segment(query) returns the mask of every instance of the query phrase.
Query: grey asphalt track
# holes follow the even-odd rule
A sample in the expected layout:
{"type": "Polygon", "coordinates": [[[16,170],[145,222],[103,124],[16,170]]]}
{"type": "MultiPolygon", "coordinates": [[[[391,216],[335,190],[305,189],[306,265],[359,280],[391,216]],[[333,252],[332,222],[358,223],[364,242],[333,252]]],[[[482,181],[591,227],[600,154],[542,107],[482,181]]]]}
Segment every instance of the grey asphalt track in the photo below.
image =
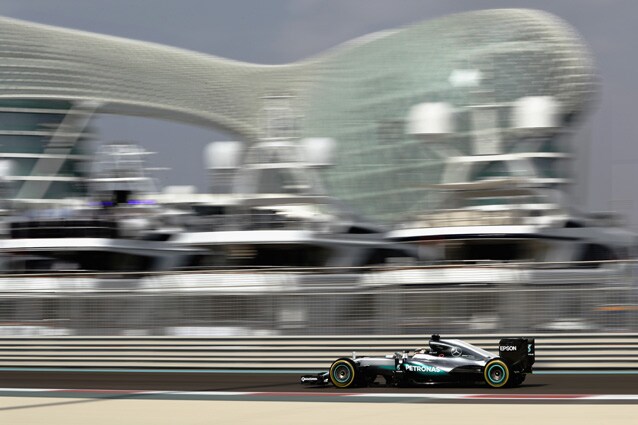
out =
{"type": "MultiPolygon", "coordinates": [[[[291,373],[223,373],[201,372],[85,372],[81,371],[63,372],[39,371],[0,371],[0,388],[21,388],[119,390],[210,391],[244,391],[288,393],[292,392],[327,393],[337,391],[334,387],[314,387],[304,386],[299,383],[299,374],[291,373]]],[[[474,386],[438,385],[420,387],[420,392],[479,394],[496,390],[500,394],[638,394],[638,374],[540,374],[530,375],[521,387],[493,390],[481,385],[474,386]]],[[[403,388],[372,387],[355,389],[359,393],[407,393],[414,392],[414,388],[403,388]]]]}

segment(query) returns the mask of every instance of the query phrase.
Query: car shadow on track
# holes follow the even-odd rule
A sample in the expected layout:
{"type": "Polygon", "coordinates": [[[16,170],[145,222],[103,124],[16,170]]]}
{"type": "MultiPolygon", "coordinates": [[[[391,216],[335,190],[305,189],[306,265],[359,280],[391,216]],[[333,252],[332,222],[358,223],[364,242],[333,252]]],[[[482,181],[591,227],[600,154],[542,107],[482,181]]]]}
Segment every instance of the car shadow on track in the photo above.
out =
{"type": "Polygon", "coordinates": [[[450,383],[433,383],[433,384],[402,386],[384,385],[383,384],[364,387],[354,387],[346,389],[340,389],[331,385],[307,385],[299,386],[298,392],[309,391],[315,392],[320,391],[339,391],[365,393],[371,393],[383,391],[410,392],[419,391],[427,391],[447,393],[457,393],[461,392],[480,393],[487,391],[492,391],[512,393],[517,393],[538,392],[538,390],[547,386],[547,384],[539,383],[522,384],[516,387],[508,387],[497,389],[491,388],[484,384],[478,384],[474,385],[450,383]]]}

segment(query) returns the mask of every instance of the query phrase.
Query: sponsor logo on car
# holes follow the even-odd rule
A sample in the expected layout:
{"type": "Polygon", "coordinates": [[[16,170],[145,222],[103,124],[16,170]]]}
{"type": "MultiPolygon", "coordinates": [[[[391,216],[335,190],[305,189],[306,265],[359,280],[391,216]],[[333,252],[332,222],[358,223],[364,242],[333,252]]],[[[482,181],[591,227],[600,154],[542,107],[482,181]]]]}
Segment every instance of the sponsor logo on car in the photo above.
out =
{"type": "Polygon", "coordinates": [[[318,380],[318,378],[314,377],[302,377],[301,380],[302,383],[307,382],[317,382],[318,380]]]}
{"type": "Polygon", "coordinates": [[[499,349],[501,351],[516,351],[517,349],[517,347],[515,346],[500,346],[499,349]]]}
{"type": "Polygon", "coordinates": [[[426,365],[411,364],[407,363],[405,366],[406,370],[409,371],[428,373],[443,373],[443,370],[439,369],[439,368],[434,366],[426,365]]]}

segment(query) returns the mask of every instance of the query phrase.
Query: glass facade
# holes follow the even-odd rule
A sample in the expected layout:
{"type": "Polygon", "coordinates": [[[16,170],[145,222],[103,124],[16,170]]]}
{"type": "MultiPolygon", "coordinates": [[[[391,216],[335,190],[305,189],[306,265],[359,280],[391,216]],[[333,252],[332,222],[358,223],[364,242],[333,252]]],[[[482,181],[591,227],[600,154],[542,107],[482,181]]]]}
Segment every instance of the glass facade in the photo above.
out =
{"type": "Polygon", "coordinates": [[[46,184],[46,189],[39,199],[61,199],[71,197],[83,197],[86,193],[85,175],[86,147],[86,137],[81,136],[70,152],[61,153],[55,149],[50,149],[50,141],[59,126],[72,108],[71,102],[62,101],[10,99],[12,100],[0,100],[0,159],[11,161],[9,180],[13,183],[3,195],[11,199],[30,199],[29,193],[22,190],[27,180],[33,184],[46,184]],[[53,159],[62,159],[62,163],[52,175],[41,171],[41,162],[53,159]]]}
{"type": "MultiPolygon", "coordinates": [[[[244,63],[159,45],[80,32],[0,18],[0,152],[5,155],[45,153],[48,136],[41,131],[59,123],[72,105],[67,100],[94,100],[102,103],[107,112],[150,116],[223,129],[250,144],[267,135],[260,117],[267,97],[288,96],[301,137],[331,137],[337,142],[333,165],[322,172],[327,190],[361,215],[380,222],[398,222],[438,206],[443,195],[431,186],[442,183],[450,156],[502,153],[561,153],[565,151],[550,134],[539,137],[516,133],[512,103],[525,96],[545,96],[554,98],[560,106],[560,126],[573,125],[596,91],[594,70],[586,48],[570,27],[552,15],[535,10],[503,9],[463,13],[363,37],[312,58],[292,64],[269,66],[244,63]],[[416,104],[445,102],[454,109],[453,133],[425,139],[408,134],[407,116],[416,104]],[[24,97],[61,100],[29,100],[24,97]]],[[[556,176],[557,162],[539,155],[539,161],[527,161],[543,176],[556,176]]],[[[483,172],[492,177],[520,169],[510,165],[500,169],[495,165],[483,172]]],[[[64,175],[77,175],[74,159],[70,159],[64,175]]],[[[32,163],[25,159],[18,167],[25,174],[32,163]]]]}
{"type": "MultiPolygon", "coordinates": [[[[535,12],[486,11],[452,16],[406,28],[333,56],[324,64],[319,82],[310,93],[305,115],[304,136],[332,137],[339,143],[334,168],[326,170],[324,176],[331,193],[348,203],[356,210],[381,221],[394,222],[438,206],[442,195],[431,186],[442,182],[447,155],[442,146],[451,148],[459,155],[475,155],[480,137],[500,144],[502,153],[529,152],[559,152],[551,134],[528,140],[513,129],[512,103],[525,96],[551,96],[561,104],[561,126],[582,111],[595,89],[593,69],[586,49],[568,27],[553,17],[535,12]],[[454,132],[430,142],[407,134],[407,119],[412,107],[424,102],[445,102],[454,108],[454,132]],[[470,70],[481,77],[475,84],[457,84],[453,78],[461,70],[470,70]]],[[[516,170],[502,162],[494,161],[471,167],[476,180],[511,176],[516,170]]],[[[531,161],[539,177],[557,177],[555,159],[539,158],[531,161]]]]}

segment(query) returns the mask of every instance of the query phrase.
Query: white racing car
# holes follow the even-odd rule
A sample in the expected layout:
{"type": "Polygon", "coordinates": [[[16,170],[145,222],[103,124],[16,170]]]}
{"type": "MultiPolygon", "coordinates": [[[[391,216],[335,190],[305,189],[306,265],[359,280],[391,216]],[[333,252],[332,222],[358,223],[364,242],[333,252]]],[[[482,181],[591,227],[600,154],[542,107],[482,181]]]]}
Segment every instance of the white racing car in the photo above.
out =
{"type": "Polygon", "coordinates": [[[484,382],[489,386],[495,388],[520,385],[525,379],[526,374],[531,373],[535,357],[535,339],[525,338],[506,338],[500,340],[498,355],[489,352],[460,340],[454,339],[440,339],[439,335],[432,335],[428,347],[402,351],[383,357],[367,357],[339,358],[332,363],[329,371],[313,375],[301,376],[301,383],[313,385],[326,385],[331,384],[338,388],[345,388],[367,386],[377,383],[380,377],[386,385],[402,386],[441,383],[473,383],[484,382]]]}

